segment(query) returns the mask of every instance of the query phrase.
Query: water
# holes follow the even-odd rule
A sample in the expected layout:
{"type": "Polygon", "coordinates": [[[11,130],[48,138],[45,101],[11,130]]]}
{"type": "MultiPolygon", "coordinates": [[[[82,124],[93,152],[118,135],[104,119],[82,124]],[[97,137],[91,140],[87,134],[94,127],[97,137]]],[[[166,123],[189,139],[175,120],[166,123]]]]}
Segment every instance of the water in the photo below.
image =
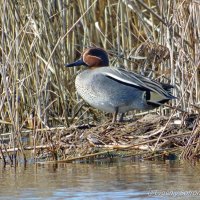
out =
{"type": "Polygon", "coordinates": [[[140,162],[129,162],[107,163],[85,164],[78,163],[70,164],[72,163],[53,165],[54,164],[48,165],[30,165],[26,167],[19,167],[15,169],[10,167],[1,168],[0,177],[0,199],[4,200],[9,199],[28,199],[32,200],[49,199],[69,199],[73,200],[94,199],[104,199],[108,200],[115,199],[164,199],[200,199],[200,164],[196,163],[181,163],[177,161],[168,162],[158,162],[142,161],[140,162]]]}

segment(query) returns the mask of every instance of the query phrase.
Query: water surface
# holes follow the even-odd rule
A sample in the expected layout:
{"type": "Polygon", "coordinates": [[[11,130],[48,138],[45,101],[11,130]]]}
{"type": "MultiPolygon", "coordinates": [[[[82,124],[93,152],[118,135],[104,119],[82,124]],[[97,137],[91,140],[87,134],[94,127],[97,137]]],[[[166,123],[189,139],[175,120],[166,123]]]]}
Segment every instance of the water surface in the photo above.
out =
{"type": "Polygon", "coordinates": [[[90,199],[172,199],[200,199],[200,164],[185,163],[181,163],[177,161],[154,162],[150,161],[142,161],[140,162],[126,162],[108,163],[80,164],[82,163],[53,164],[43,164],[31,165],[24,167],[10,168],[12,167],[1,168],[0,179],[0,199],[4,200],[8,199],[71,199],[75,200],[90,199]]]}

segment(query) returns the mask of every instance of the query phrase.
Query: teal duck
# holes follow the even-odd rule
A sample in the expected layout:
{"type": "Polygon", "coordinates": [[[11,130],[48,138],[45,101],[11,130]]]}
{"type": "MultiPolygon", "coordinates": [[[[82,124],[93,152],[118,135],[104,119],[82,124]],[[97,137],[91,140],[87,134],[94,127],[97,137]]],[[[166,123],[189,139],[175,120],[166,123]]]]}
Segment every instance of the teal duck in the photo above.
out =
{"type": "Polygon", "coordinates": [[[109,65],[109,60],[108,55],[106,51],[100,48],[95,47],[93,48],[87,48],[82,54],[80,59],[70,64],[66,64],[65,67],[80,66],[82,65],[87,67],[87,69],[77,75],[75,82],[76,89],[79,95],[90,105],[102,111],[109,113],[113,113],[113,118],[112,122],[116,122],[117,114],[120,113],[124,113],[131,110],[150,110],[158,107],[168,101],[175,98],[171,93],[171,89],[173,86],[155,81],[136,73],[119,68],[111,67],[109,65]]]}

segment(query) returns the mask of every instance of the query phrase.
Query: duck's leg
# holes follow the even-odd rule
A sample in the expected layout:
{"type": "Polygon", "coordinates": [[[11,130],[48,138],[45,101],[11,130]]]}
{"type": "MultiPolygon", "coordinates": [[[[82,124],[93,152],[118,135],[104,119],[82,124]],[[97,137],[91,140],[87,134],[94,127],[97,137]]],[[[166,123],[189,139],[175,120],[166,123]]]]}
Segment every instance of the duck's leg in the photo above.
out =
{"type": "Polygon", "coordinates": [[[118,106],[113,114],[112,124],[113,123],[115,123],[117,118],[118,110],[118,106]]]}
{"type": "Polygon", "coordinates": [[[119,122],[123,122],[123,118],[125,113],[121,113],[119,120],[119,122]]]}

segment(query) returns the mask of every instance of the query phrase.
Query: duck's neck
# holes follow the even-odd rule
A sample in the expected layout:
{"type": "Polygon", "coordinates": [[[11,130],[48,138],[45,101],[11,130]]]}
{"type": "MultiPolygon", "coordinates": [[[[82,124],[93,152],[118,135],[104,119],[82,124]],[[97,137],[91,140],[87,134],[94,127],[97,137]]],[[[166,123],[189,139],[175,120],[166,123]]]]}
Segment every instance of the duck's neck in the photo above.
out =
{"type": "Polygon", "coordinates": [[[107,66],[94,66],[90,67],[87,69],[92,70],[100,68],[109,67],[107,66]]]}

